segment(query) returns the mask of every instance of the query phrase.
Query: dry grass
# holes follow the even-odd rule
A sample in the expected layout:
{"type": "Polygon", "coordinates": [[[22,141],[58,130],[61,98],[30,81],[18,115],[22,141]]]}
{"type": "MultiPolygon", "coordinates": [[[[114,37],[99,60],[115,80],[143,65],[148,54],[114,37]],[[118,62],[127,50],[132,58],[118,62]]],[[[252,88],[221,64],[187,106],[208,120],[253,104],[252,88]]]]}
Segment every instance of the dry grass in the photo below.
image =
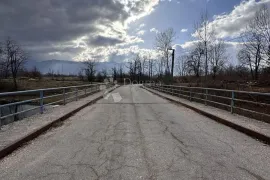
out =
{"type": "Polygon", "coordinates": [[[204,87],[220,89],[226,89],[233,90],[246,91],[263,92],[265,93],[270,92],[270,83],[268,83],[257,81],[257,82],[246,80],[237,80],[237,78],[234,79],[236,80],[228,80],[224,78],[225,79],[218,79],[214,80],[210,77],[208,77],[207,82],[207,84],[204,83],[206,78],[202,77],[197,78],[193,76],[185,77],[179,77],[175,78],[176,82],[173,84],[181,86],[198,87],[204,87]]]}
{"type": "MultiPolygon", "coordinates": [[[[37,89],[50,88],[57,87],[72,86],[76,86],[80,85],[89,84],[89,82],[85,81],[81,81],[76,77],[63,77],[65,78],[60,77],[52,79],[53,78],[47,77],[45,77],[41,79],[36,79],[22,78],[18,79],[18,90],[28,90],[37,89]]],[[[0,82],[0,92],[5,92],[12,91],[13,89],[13,84],[12,79],[2,79],[0,82]]]]}
{"type": "MultiPolygon", "coordinates": [[[[59,87],[76,86],[88,84],[90,83],[86,81],[81,81],[76,77],[64,77],[64,79],[61,77],[55,78],[53,79],[49,77],[45,77],[41,79],[36,79],[22,78],[18,79],[18,85],[19,91],[26,90],[40,89],[49,88],[59,87]]],[[[0,104],[10,102],[17,101],[21,101],[31,99],[39,98],[39,93],[37,92],[38,93],[29,94],[25,94],[13,96],[0,97],[0,104]]],[[[0,81],[0,92],[8,92],[13,90],[13,83],[12,79],[3,79],[1,80],[0,81]]],[[[60,96],[59,97],[55,97],[47,99],[44,99],[44,104],[57,101],[62,99],[64,97],[60,96]]],[[[57,90],[55,91],[45,92],[44,96],[60,94],[62,94],[62,90],[57,90]]],[[[30,104],[35,104],[40,102],[33,102],[30,104]]],[[[74,92],[74,94],[70,94],[69,96],[73,95],[74,96],[75,94],[74,92]]]]}

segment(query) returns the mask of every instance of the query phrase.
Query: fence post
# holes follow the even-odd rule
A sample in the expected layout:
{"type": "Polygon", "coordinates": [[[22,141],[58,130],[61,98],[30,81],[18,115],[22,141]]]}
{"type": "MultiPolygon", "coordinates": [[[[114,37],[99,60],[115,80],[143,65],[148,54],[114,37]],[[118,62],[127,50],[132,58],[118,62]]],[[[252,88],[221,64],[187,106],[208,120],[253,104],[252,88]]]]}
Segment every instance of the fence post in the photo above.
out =
{"type": "Polygon", "coordinates": [[[43,114],[44,110],[44,92],[42,91],[40,91],[40,113],[43,114]]]}
{"type": "Polygon", "coordinates": [[[66,98],[65,87],[63,90],[63,104],[66,105],[66,98]]]}
{"type": "Polygon", "coordinates": [[[205,104],[207,107],[208,94],[208,89],[206,89],[206,90],[205,94],[206,92],[205,97],[205,104]]]}
{"type": "Polygon", "coordinates": [[[235,96],[234,91],[232,91],[231,104],[231,112],[233,115],[234,104],[234,100],[235,96]]]}

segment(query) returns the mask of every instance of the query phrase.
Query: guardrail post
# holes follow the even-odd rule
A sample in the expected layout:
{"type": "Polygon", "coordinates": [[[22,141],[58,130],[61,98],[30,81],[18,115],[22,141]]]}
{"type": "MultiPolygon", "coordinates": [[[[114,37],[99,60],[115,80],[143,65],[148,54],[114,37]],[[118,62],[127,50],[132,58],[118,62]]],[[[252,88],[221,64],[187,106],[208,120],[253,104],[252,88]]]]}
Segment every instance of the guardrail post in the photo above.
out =
{"type": "Polygon", "coordinates": [[[207,107],[208,94],[208,89],[206,89],[205,96],[205,104],[207,107]]]}
{"type": "Polygon", "coordinates": [[[190,90],[190,101],[192,101],[192,89],[190,88],[189,92],[190,90]]]}
{"type": "Polygon", "coordinates": [[[63,104],[66,105],[66,95],[65,91],[66,91],[64,87],[63,92],[63,104]]]}
{"type": "Polygon", "coordinates": [[[233,90],[232,92],[231,96],[232,94],[231,101],[231,112],[233,115],[234,103],[235,94],[233,90]]]}
{"type": "Polygon", "coordinates": [[[2,125],[2,118],[1,120],[2,112],[2,108],[0,104],[0,128],[2,125]]]}
{"type": "Polygon", "coordinates": [[[43,114],[44,110],[44,92],[42,91],[40,91],[40,113],[43,114]]]}
{"type": "Polygon", "coordinates": [[[76,101],[78,101],[78,88],[76,88],[76,101]]]}

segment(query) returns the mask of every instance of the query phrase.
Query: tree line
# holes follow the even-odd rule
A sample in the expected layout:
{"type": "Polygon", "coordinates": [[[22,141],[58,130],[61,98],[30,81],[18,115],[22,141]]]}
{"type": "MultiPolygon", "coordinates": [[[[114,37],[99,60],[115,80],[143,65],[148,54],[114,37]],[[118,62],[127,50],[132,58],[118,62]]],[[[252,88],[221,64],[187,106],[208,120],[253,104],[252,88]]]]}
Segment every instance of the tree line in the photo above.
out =
{"type": "Polygon", "coordinates": [[[256,12],[254,17],[250,20],[245,28],[244,32],[241,33],[238,44],[241,47],[237,55],[238,65],[234,66],[230,63],[230,56],[227,49],[228,45],[224,40],[217,37],[214,27],[210,26],[209,20],[207,14],[202,15],[200,21],[195,26],[194,36],[197,38],[192,49],[187,53],[179,57],[178,58],[177,69],[180,76],[192,75],[198,77],[204,76],[206,81],[209,74],[214,80],[219,74],[223,75],[230,70],[238,71],[238,73],[243,72],[249,72],[250,76],[252,80],[258,80],[260,74],[269,71],[270,61],[270,16],[268,6],[261,6],[256,12]]]}

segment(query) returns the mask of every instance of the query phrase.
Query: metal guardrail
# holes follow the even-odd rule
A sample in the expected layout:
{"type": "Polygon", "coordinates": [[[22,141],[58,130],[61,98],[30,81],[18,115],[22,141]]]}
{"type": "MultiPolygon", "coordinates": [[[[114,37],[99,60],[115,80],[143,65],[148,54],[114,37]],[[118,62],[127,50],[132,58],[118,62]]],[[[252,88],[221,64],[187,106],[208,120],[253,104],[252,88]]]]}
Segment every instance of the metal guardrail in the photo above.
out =
{"type": "Polygon", "coordinates": [[[233,113],[239,114],[250,117],[270,123],[270,93],[266,93],[243,91],[232,90],[220,89],[209,88],[195,87],[179,86],[171,85],[149,84],[144,84],[144,86],[154,89],[161,92],[169,94],[174,96],[178,96],[189,100],[190,101],[195,101],[203,103],[206,105],[209,105],[217,107],[221,109],[226,109],[233,113]]]}
{"type": "Polygon", "coordinates": [[[100,86],[104,86],[106,89],[113,86],[111,85],[113,84],[98,83],[97,84],[93,84],[77,86],[73,86],[53,88],[41,89],[21,91],[10,92],[0,93],[0,99],[3,98],[7,98],[12,97],[13,101],[15,97],[35,97],[30,99],[17,101],[18,102],[13,102],[0,105],[0,128],[2,124],[2,120],[11,117],[31,111],[38,109],[41,114],[44,112],[44,108],[47,106],[51,105],[60,104],[66,105],[66,103],[73,101],[71,100],[75,100],[77,101],[80,97],[95,93],[99,91],[100,91],[100,86]],[[36,107],[24,110],[19,112],[15,112],[2,116],[1,115],[2,109],[6,107],[22,105],[29,104],[29,103],[33,103],[37,106],[36,107]],[[45,102],[48,101],[48,103],[45,102]]]}

